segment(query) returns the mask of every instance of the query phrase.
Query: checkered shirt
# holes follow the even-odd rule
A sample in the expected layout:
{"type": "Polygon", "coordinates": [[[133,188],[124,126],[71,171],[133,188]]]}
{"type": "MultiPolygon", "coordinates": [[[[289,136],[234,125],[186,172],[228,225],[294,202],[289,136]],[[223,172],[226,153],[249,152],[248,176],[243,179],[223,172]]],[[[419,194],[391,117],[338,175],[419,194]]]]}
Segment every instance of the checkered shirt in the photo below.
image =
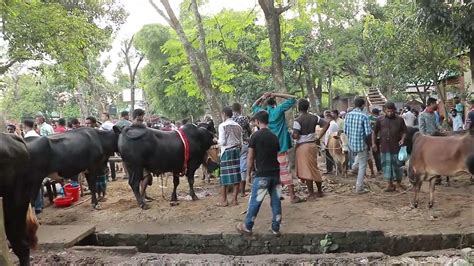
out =
{"type": "Polygon", "coordinates": [[[346,113],[345,121],[344,130],[347,135],[349,148],[353,152],[360,152],[366,149],[366,138],[372,133],[368,115],[362,112],[362,109],[356,108],[347,114],[346,113]]]}

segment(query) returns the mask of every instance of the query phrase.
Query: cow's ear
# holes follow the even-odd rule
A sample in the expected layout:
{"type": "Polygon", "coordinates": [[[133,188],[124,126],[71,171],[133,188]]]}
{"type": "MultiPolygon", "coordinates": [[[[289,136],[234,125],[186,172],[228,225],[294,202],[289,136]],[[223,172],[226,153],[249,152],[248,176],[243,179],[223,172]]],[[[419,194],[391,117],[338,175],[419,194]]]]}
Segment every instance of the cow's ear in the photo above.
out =
{"type": "Polygon", "coordinates": [[[119,127],[115,126],[113,126],[113,130],[116,134],[120,134],[121,133],[121,129],[119,127]]]}

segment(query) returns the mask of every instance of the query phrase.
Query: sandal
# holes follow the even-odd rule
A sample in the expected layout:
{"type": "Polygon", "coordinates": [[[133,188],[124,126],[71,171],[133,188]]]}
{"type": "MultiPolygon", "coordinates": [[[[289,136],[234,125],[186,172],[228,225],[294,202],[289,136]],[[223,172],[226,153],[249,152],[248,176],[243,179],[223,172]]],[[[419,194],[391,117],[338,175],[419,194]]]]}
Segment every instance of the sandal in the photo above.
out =
{"type": "Polygon", "coordinates": [[[247,229],[245,227],[243,223],[240,223],[236,225],[236,229],[240,234],[245,235],[252,235],[252,231],[250,231],[247,229]]]}

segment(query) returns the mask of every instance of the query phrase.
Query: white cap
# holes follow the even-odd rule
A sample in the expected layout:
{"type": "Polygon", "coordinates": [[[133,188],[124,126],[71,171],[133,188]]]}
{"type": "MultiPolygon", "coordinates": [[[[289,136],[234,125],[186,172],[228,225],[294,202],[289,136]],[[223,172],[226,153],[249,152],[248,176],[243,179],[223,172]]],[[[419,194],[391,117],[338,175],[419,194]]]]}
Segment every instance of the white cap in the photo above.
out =
{"type": "Polygon", "coordinates": [[[107,121],[103,123],[100,128],[101,129],[105,131],[109,131],[113,130],[113,128],[114,124],[112,122],[108,121],[107,121]]]}

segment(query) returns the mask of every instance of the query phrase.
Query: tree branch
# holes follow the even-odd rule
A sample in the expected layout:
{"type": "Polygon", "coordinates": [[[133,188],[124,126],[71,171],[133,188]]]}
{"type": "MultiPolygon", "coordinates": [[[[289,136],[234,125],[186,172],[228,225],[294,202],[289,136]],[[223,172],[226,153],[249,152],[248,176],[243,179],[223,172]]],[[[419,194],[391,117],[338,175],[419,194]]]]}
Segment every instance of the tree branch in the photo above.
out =
{"type": "Polygon", "coordinates": [[[291,8],[292,7],[291,5],[287,5],[287,6],[275,8],[276,13],[279,15],[280,15],[291,8]]]}
{"type": "Polygon", "coordinates": [[[170,18],[167,16],[166,15],[153,1],[154,0],[149,0],[149,2],[157,12],[157,13],[165,19],[168,24],[174,28],[173,24],[171,22],[170,18]]]}
{"type": "Polygon", "coordinates": [[[1,75],[7,72],[9,68],[15,64],[15,63],[19,61],[18,59],[14,59],[12,60],[7,63],[3,65],[0,65],[0,75],[1,75]]]}
{"type": "Polygon", "coordinates": [[[133,76],[135,77],[137,73],[138,68],[140,64],[144,58],[144,55],[141,55],[138,62],[137,63],[133,72],[133,76]]]}

